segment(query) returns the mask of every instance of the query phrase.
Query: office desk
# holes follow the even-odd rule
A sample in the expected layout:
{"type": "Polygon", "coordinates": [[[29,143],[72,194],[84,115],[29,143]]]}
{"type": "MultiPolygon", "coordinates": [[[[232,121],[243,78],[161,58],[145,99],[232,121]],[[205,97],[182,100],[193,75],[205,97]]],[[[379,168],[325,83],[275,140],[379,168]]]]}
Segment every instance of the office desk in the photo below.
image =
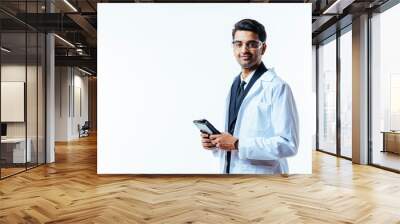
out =
{"type": "Polygon", "coordinates": [[[381,132],[383,135],[383,148],[382,152],[390,152],[398,154],[400,154],[400,132],[398,131],[394,132],[390,131],[385,131],[381,132]]]}
{"type": "Polygon", "coordinates": [[[9,163],[18,164],[20,163],[31,162],[31,148],[32,142],[30,138],[27,138],[27,142],[26,153],[25,155],[25,138],[7,138],[5,139],[1,139],[1,159],[5,160],[5,163],[9,163]]]}

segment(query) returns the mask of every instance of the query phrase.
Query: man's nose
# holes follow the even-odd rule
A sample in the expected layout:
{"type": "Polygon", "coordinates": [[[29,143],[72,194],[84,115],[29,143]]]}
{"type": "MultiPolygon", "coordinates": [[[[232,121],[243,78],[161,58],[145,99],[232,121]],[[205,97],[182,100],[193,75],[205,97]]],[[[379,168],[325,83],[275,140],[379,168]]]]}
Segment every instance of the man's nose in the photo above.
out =
{"type": "Polygon", "coordinates": [[[249,51],[247,45],[245,44],[243,44],[240,49],[240,52],[248,52],[249,51]]]}

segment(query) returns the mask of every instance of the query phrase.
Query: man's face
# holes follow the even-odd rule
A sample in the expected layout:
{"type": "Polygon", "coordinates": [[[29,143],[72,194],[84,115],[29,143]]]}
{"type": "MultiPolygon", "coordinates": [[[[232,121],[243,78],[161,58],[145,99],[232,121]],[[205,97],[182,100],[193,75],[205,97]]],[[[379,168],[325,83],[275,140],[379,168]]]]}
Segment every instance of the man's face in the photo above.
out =
{"type": "Polygon", "coordinates": [[[233,47],[234,55],[236,59],[242,68],[251,68],[260,63],[262,58],[262,56],[265,52],[266,48],[266,44],[261,42],[257,34],[255,32],[239,30],[235,32],[233,43],[233,47]]]}

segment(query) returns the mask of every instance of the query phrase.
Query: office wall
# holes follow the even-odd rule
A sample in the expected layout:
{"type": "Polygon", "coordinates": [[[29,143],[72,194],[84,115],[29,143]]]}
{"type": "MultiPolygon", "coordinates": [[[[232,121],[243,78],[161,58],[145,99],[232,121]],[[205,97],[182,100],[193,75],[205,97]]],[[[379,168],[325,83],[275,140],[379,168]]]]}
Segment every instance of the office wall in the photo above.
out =
{"type": "Polygon", "coordinates": [[[68,141],[79,137],[78,124],[83,125],[84,122],[88,120],[88,77],[77,69],[72,67],[56,67],[55,88],[55,121],[56,125],[55,130],[55,141],[68,141]]]}
{"type": "Polygon", "coordinates": [[[73,94],[74,94],[73,99],[74,99],[72,111],[72,130],[71,128],[73,138],[77,138],[79,136],[78,127],[78,123],[81,127],[83,125],[85,121],[88,121],[88,77],[86,76],[81,76],[84,74],[80,72],[81,71],[74,69],[73,94]]]}
{"type": "MultiPolygon", "coordinates": [[[[25,67],[25,65],[12,64],[8,65],[2,65],[2,69],[1,74],[2,74],[1,81],[18,81],[25,82],[25,73],[27,68],[27,107],[31,111],[36,111],[38,106],[43,108],[43,101],[37,101],[36,84],[37,86],[36,71],[36,66],[29,66],[25,67]]],[[[25,122],[7,122],[7,137],[25,137],[25,122]]],[[[27,113],[28,133],[36,132],[36,127],[37,113],[27,113]],[[35,124],[31,123],[35,121],[35,124]]],[[[41,74],[41,69],[39,66],[39,74],[41,74]]]]}
{"type": "Polygon", "coordinates": [[[1,122],[24,122],[25,92],[25,82],[1,82],[1,108],[7,108],[7,110],[1,110],[1,122]]]}
{"type": "Polygon", "coordinates": [[[68,130],[69,126],[68,125],[69,109],[69,90],[70,76],[68,73],[68,67],[56,67],[55,70],[55,141],[64,141],[68,140],[68,130]]]}
{"type": "MultiPolygon", "coordinates": [[[[28,153],[30,157],[26,166],[31,167],[44,162],[44,133],[45,135],[44,128],[44,92],[45,94],[44,76],[42,66],[20,64],[18,63],[4,63],[1,67],[1,75],[2,73],[1,82],[24,82],[26,85],[26,106],[22,107],[22,113],[26,114],[26,120],[22,122],[3,122],[7,124],[7,138],[23,138],[27,137],[30,151],[28,153]]],[[[11,109],[4,107],[0,109],[3,111],[11,109]]],[[[13,111],[9,111],[7,112],[16,113],[13,111]]]]}

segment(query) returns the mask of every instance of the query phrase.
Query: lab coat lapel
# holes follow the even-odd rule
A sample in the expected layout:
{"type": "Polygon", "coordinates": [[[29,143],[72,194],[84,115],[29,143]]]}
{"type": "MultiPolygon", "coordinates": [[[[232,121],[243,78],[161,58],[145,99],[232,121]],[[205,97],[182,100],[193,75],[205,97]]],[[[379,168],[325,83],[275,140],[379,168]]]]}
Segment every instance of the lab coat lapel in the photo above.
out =
{"type": "Polygon", "coordinates": [[[243,100],[242,105],[241,103],[241,108],[238,110],[241,111],[242,107],[245,107],[246,103],[259,91],[262,86],[261,84],[261,80],[259,80],[261,79],[257,80],[249,91],[248,93],[243,100]]]}
{"type": "Polygon", "coordinates": [[[244,99],[248,94],[252,87],[265,72],[267,69],[262,62],[256,70],[253,76],[250,80],[248,84],[247,84],[243,94],[243,98],[236,99],[240,101],[236,104],[240,107],[244,99]]]}
{"type": "Polygon", "coordinates": [[[271,82],[274,77],[275,72],[274,74],[273,70],[267,70],[264,66],[265,70],[262,70],[263,73],[260,78],[256,81],[247,94],[243,100],[240,109],[239,109],[234,132],[237,136],[239,130],[237,130],[241,125],[241,123],[243,111],[246,107],[249,101],[263,89],[263,83],[264,81],[271,82]]]}
{"type": "Polygon", "coordinates": [[[229,133],[229,126],[230,128],[234,121],[235,123],[236,118],[229,115],[233,115],[236,109],[235,107],[237,99],[235,97],[231,97],[237,95],[237,90],[240,84],[240,75],[238,75],[235,79],[231,87],[230,95],[229,99],[228,110],[228,127],[227,129],[229,133]]]}
{"type": "MultiPolygon", "coordinates": [[[[268,70],[263,63],[261,63],[255,72],[253,76],[254,77],[259,77],[256,81],[252,86],[246,87],[247,94],[245,94],[245,97],[242,102],[241,107],[243,107],[246,102],[250,99],[252,98],[252,97],[259,89],[261,87],[260,80],[263,79],[266,74],[268,74],[267,72],[268,70]],[[248,89],[249,88],[251,89],[248,89]]],[[[240,108],[239,111],[241,110],[240,108]]],[[[249,84],[251,84],[250,82],[249,84]]]]}

